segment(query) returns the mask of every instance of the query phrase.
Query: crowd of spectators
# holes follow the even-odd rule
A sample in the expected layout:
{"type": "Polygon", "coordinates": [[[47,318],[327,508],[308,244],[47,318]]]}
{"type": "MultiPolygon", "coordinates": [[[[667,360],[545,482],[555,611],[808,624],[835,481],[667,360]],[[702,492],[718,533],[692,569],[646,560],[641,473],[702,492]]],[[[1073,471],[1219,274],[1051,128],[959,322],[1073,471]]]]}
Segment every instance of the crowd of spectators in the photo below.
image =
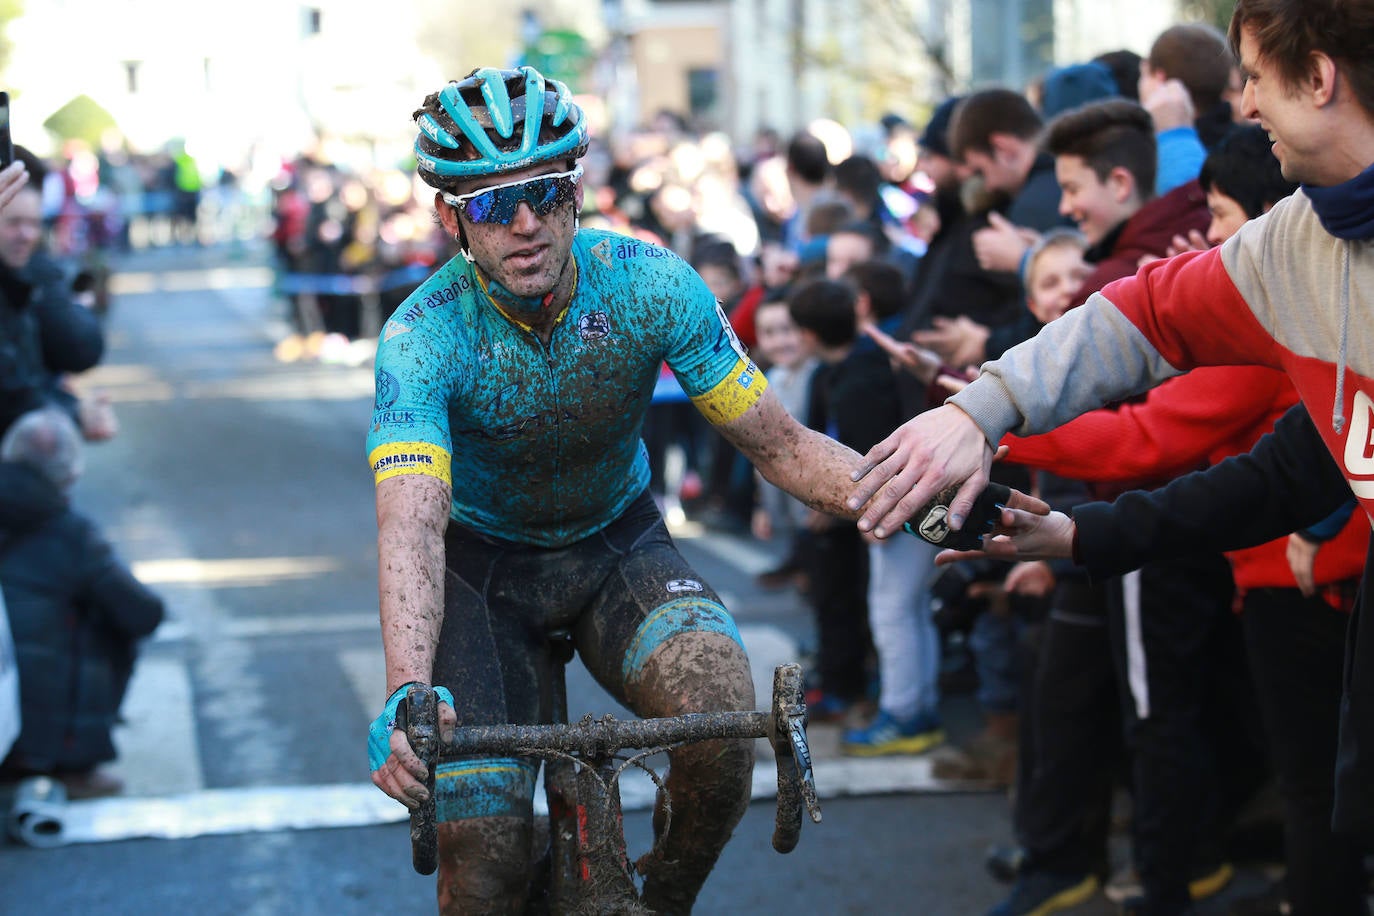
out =
{"type": "MultiPolygon", "coordinates": [[[[995,914],[1047,913],[1082,902],[1103,886],[1131,912],[1179,914],[1229,881],[1239,814],[1271,782],[1283,797],[1288,877],[1243,913],[1364,913],[1363,853],[1329,831],[1342,633],[1369,528],[1349,513],[1252,553],[1192,557],[1098,583],[1065,566],[980,560],[937,571],[932,548],[914,537],[869,541],[848,521],[818,516],[766,485],[687,403],[666,372],[645,430],[655,489],[672,524],[689,519],[775,542],[782,560],[759,583],[796,592],[816,621],[807,697],[813,722],[838,722],[843,753],[861,756],[933,753],[935,776],[1014,787],[1010,845],[990,858],[992,870],[1013,883],[995,914]],[[984,730],[959,748],[946,745],[940,697],[956,643],[969,651],[984,730]],[[1276,691],[1288,663],[1282,607],[1312,615],[1303,631],[1305,690],[1276,691]],[[1132,863],[1113,875],[1106,849],[1116,788],[1131,794],[1132,863]]],[[[1246,123],[1237,67],[1224,37],[1204,24],[1168,28],[1143,57],[1119,49],[1048,73],[1028,87],[995,87],[934,102],[924,119],[893,111],[869,132],[821,119],[785,138],[764,127],[745,151],[667,111],[635,131],[596,139],[586,158],[583,222],[668,247],[696,268],[790,412],[861,453],[906,419],[939,404],[994,358],[1146,261],[1219,244],[1293,190],[1281,177],[1261,128],[1246,123]]],[[[281,360],[365,352],[384,320],[418,282],[456,252],[410,173],[397,168],[356,172],[305,154],[284,165],[272,185],[268,228],[293,333],[276,348],[281,360]]],[[[1248,449],[1297,398],[1284,378],[1265,370],[1203,369],[1039,438],[1009,441],[993,477],[1063,508],[1144,485],[1153,486],[1248,449]]],[[[78,257],[89,247],[203,242],[237,221],[233,176],[207,188],[183,147],[148,157],[70,147],[42,189],[55,247],[78,257]]],[[[67,401],[50,380],[29,386],[8,419],[55,402],[90,430],[90,406],[67,401]]],[[[129,632],[137,637],[161,611],[148,603],[129,632]]]]}
{"type": "MultiPolygon", "coordinates": [[[[1196,556],[1104,582],[1090,582],[1071,568],[980,560],[938,571],[925,544],[911,537],[868,543],[847,522],[819,517],[772,490],[664,383],[646,429],[656,488],[672,522],[690,519],[777,541],[783,561],[760,584],[793,589],[814,614],[816,638],[807,682],[811,721],[840,723],[842,752],[860,756],[931,753],[936,776],[1013,787],[1012,845],[991,854],[989,866],[1013,885],[995,914],[1048,913],[1080,903],[1103,887],[1130,912],[1182,913],[1229,882],[1242,812],[1272,783],[1283,797],[1288,879],[1237,912],[1364,912],[1361,853],[1329,830],[1341,636],[1367,528],[1348,514],[1253,554],[1196,556]],[[1332,619],[1306,635],[1311,691],[1258,689],[1252,671],[1276,676],[1274,598],[1319,604],[1332,619]],[[969,650],[985,729],[960,748],[946,745],[940,697],[955,642],[969,650]],[[1116,789],[1131,798],[1132,862],[1114,873],[1105,846],[1116,789]]],[[[765,128],[746,152],[665,112],[640,130],[596,143],[588,157],[583,222],[667,246],[694,265],[715,293],[732,326],[797,417],[863,453],[897,423],[942,402],[995,357],[1146,261],[1221,243],[1294,189],[1280,177],[1261,128],[1247,125],[1236,64],[1224,36],[1206,25],[1185,23],[1162,32],[1144,58],[1121,50],[1049,72],[1029,87],[997,87],[938,101],[919,122],[894,111],[871,133],[820,120],[787,138],[765,128]]],[[[993,477],[1063,507],[1143,485],[1154,486],[1248,448],[1297,397],[1283,379],[1249,370],[1203,370],[1048,436],[1014,442],[993,477]]]]}

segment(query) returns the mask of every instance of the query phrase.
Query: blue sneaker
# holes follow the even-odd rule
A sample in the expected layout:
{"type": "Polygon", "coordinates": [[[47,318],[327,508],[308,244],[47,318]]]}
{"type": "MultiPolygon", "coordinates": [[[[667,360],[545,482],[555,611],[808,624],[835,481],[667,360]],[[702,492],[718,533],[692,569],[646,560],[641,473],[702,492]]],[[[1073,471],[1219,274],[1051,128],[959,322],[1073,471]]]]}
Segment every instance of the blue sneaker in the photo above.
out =
{"type": "Polygon", "coordinates": [[[1091,898],[1098,888],[1099,883],[1096,875],[1065,875],[1027,869],[1020,874],[1009,897],[988,912],[987,916],[1044,916],[1079,905],[1091,898]]]}
{"type": "Polygon", "coordinates": [[[929,713],[919,714],[907,720],[902,720],[881,709],[867,728],[847,730],[842,739],[840,749],[843,754],[853,756],[875,756],[905,754],[920,754],[933,748],[944,742],[945,736],[937,717],[929,713]]]}

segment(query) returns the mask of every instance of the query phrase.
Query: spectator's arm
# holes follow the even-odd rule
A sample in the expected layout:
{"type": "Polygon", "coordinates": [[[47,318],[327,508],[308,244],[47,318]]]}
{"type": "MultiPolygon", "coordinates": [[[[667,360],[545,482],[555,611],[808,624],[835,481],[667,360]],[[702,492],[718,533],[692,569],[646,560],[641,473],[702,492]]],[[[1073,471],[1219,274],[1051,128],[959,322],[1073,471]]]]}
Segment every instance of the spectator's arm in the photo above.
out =
{"type": "Polygon", "coordinates": [[[78,596],[80,603],[99,620],[132,638],[150,636],[164,617],[163,600],[135,578],[131,570],[116,557],[109,543],[97,532],[92,524],[83,520],[85,529],[79,541],[83,573],[83,586],[78,596]]]}
{"type": "Polygon", "coordinates": [[[1157,135],[1158,151],[1158,162],[1155,191],[1157,195],[1162,195],[1198,177],[1206,156],[1206,150],[1199,139],[1196,129],[1190,125],[1169,129],[1157,135]]]}
{"type": "Polygon", "coordinates": [[[1349,499],[1349,487],[1302,404],[1291,408],[1251,452],[1230,458],[1210,468],[1181,477],[1159,490],[1127,492],[1113,503],[1090,503],[1073,510],[1077,528],[1077,559],[1096,577],[1123,573],[1151,561],[1190,555],[1201,550],[1234,550],[1257,545],[1317,522],[1349,499]]]}

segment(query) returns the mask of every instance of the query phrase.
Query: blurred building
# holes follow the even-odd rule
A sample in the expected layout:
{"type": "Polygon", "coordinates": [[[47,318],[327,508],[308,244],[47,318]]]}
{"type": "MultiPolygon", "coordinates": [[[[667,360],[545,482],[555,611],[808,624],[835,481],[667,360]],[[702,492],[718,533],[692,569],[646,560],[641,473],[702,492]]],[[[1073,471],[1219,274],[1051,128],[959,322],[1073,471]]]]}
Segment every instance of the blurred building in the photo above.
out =
{"type": "Polygon", "coordinates": [[[741,145],[762,125],[787,133],[819,116],[850,124],[872,123],[892,109],[916,119],[948,91],[995,83],[1021,87],[1049,67],[1122,47],[1140,51],[1176,17],[1176,0],[1147,4],[1123,0],[602,0],[595,6],[576,0],[547,0],[537,5],[456,3],[451,0],[246,0],[214,9],[178,0],[40,0],[6,26],[15,48],[4,80],[11,91],[16,140],[47,152],[53,145],[41,126],[45,118],[82,93],[109,112],[134,148],[150,151],[182,138],[199,162],[239,169],[325,144],[332,159],[355,157],[391,165],[405,160],[414,133],[409,115],[426,91],[479,65],[510,65],[529,58],[557,71],[577,91],[604,97],[613,126],[640,125],[664,108],[684,115],[697,127],[723,129],[741,145]]]}

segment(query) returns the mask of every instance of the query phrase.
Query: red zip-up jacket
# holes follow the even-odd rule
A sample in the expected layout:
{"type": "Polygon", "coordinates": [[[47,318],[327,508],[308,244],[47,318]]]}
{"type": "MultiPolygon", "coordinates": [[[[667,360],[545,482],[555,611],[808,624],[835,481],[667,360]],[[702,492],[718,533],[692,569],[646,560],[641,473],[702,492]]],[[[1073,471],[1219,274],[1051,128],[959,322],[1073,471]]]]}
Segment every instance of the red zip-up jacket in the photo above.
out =
{"type": "MultiPolygon", "coordinates": [[[[1273,369],[1249,366],[1201,367],[1151,389],[1145,399],[1087,413],[1046,434],[1028,437],[1006,435],[1001,441],[1011,449],[1005,460],[1091,483],[1129,483],[1145,479],[1163,481],[1249,450],[1299,398],[1286,374],[1273,369]]],[[[1337,536],[1324,544],[1316,557],[1314,580],[1318,586],[1357,579],[1363,572],[1371,527],[1361,513],[1354,513],[1337,536]]],[[[1286,536],[1253,547],[1225,552],[1240,592],[1263,587],[1298,587],[1286,558],[1286,536]]]]}

